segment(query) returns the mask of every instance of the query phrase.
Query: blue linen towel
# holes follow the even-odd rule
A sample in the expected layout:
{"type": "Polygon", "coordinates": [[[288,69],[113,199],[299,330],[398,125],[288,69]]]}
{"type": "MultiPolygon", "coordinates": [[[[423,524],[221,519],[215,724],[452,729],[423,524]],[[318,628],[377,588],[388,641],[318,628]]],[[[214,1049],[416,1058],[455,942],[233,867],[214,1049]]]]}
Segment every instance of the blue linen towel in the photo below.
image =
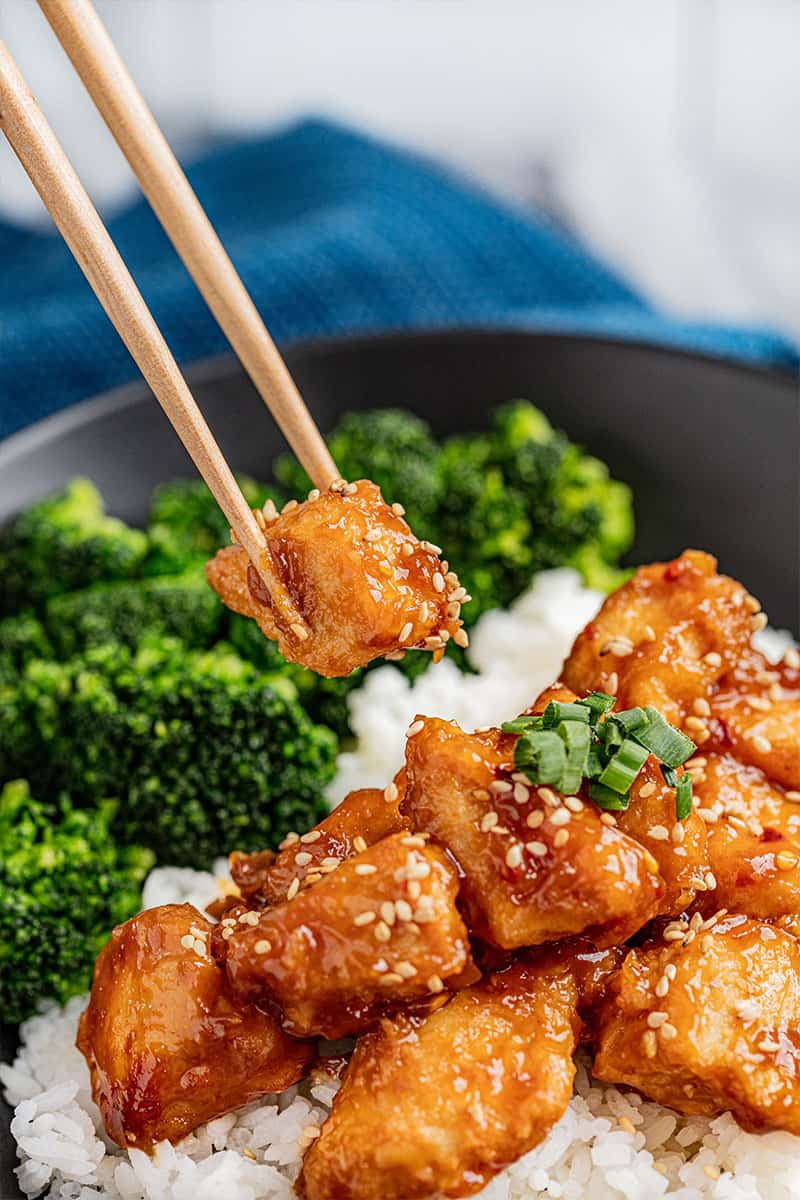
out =
{"type": "MultiPolygon", "coordinates": [[[[310,119],[274,136],[221,148],[187,170],[191,181],[277,341],[310,336],[459,325],[509,325],[659,341],[773,367],[798,368],[796,348],[769,331],[680,322],[661,316],[563,230],[541,215],[514,210],[426,161],[330,123],[310,119]]],[[[137,370],[59,236],[0,224],[0,437],[73,402],[137,377],[137,370]]],[[[139,200],[107,224],[179,363],[226,351],[227,342],[145,202],[139,200]]]]}

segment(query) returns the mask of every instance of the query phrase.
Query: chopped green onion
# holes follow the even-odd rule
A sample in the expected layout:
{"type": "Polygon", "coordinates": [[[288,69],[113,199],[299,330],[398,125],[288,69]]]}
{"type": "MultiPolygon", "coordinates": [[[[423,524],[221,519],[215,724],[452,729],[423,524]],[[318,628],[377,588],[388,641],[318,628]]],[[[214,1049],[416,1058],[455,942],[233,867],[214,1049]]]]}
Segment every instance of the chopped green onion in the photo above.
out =
{"type": "Polygon", "coordinates": [[[670,767],[675,768],[683,764],[696,750],[695,744],[687,736],[670,724],[650,705],[645,710],[648,720],[646,725],[635,730],[635,738],[661,761],[670,767]]]}
{"type": "Polygon", "coordinates": [[[599,777],[605,766],[605,759],[601,756],[598,748],[595,744],[591,744],[588,752],[586,768],[586,774],[589,779],[595,779],[599,777]]]}
{"type": "Polygon", "coordinates": [[[532,729],[541,729],[541,717],[529,715],[524,715],[503,723],[501,729],[503,733],[512,734],[522,734],[532,729]]]}
{"type": "Polygon", "coordinates": [[[599,778],[599,783],[620,795],[627,794],[648,756],[648,750],[632,739],[625,739],[618,750],[609,761],[599,778]]]}
{"type": "Polygon", "coordinates": [[[526,773],[536,785],[558,785],[566,768],[567,756],[564,741],[553,731],[531,731],[520,738],[515,748],[515,765],[517,769],[526,773]]]}
{"type": "Polygon", "coordinates": [[[546,707],[543,714],[543,729],[556,728],[560,723],[565,721],[589,723],[590,714],[587,707],[578,703],[564,703],[557,701],[551,701],[546,707]]]}
{"type": "Polygon", "coordinates": [[[678,820],[684,820],[690,815],[693,806],[692,801],[692,777],[689,771],[683,773],[677,781],[676,794],[676,816],[678,820]]]}
{"type": "Polygon", "coordinates": [[[617,698],[602,692],[596,691],[576,703],[586,707],[590,710],[590,722],[593,726],[601,716],[609,712],[614,708],[617,698]]]}
{"type": "Polygon", "coordinates": [[[624,741],[624,736],[621,729],[614,719],[607,719],[600,728],[599,736],[605,749],[606,761],[617,751],[624,741]]]}
{"type": "Polygon", "coordinates": [[[641,707],[635,707],[615,714],[609,719],[616,722],[622,727],[626,734],[632,733],[648,722],[648,718],[646,713],[641,707]]]}
{"type": "Polygon", "coordinates": [[[601,809],[608,811],[624,811],[629,807],[630,799],[630,794],[621,795],[600,783],[596,781],[592,781],[589,786],[589,795],[593,802],[601,809]]]}
{"type": "Polygon", "coordinates": [[[661,762],[659,768],[666,784],[671,788],[677,788],[678,778],[674,769],[661,762]]]}
{"type": "Polygon", "coordinates": [[[565,720],[559,724],[556,731],[566,747],[566,764],[558,786],[561,793],[568,795],[577,791],[585,774],[590,742],[590,733],[588,725],[574,720],[565,720]]]}

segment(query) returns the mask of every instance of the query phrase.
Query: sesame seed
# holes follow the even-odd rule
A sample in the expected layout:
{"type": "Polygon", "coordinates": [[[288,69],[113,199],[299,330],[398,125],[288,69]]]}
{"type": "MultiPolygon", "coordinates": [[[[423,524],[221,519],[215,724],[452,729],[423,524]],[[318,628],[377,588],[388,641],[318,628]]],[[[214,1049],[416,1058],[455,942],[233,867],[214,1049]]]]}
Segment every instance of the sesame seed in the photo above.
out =
{"type": "Polygon", "coordinates": [[[453,639],[455,644],[464,649],[466,649],[469,645],[469,637],[466,630],[462,627],[460,627],[454,632],[453,639]]]}
{"type": "Polygon", "coordinates": [[[660,1010],[649,1012],[647,1019],[647,1024],[650,1029],[659,1029],[668,1019],[668,1013],[660,1010]]]}
{"type": "Polygon", "coordinates": [[[789,648],[784,654],[783,661],[786,666],[793,670],[796,670],[800,669],[800,651],[795,648],[789,648]]]}
{"type": "Polygon", "coordinates": [[[403,517],[406,511],[402,504],[395,502],[391,506],[393,512],[399,517],[403,517]]]}
{"type": "Polygon", "coordinates": [[[639,798],[646,799],[653,795],[657,791],[657,787],[656,783],[651,781],[652,782],[645,783],[639,790],[639,798]]]}
{"type": "Polygon", "coordinates": [[[772,749],[772,745],[768,738],[761,734],[758,733],[753,735],[751,740],[756,751],[760,753],[769,753],[772,749]]]}
{"type": "Polygon", "coordinates": [[[708,702],[705,698],[699,697],[693,701],[693,710],[696,715],[702,717],[707,717],[711,714],[711,709],[708,702]]]}
{"type": "Polygon", "coordinates": [[[625,1132],[629,1134],[635,1134],[636,1129],[629,1117],[622,1115],[624,1116],[619,1117],[618,1122],[619,1127],[625,1132]]]}
{"type": "Polygon", "coordinates": [[[344,490],[344,494],[350,496],[357,494],[357,484],[354,482],[350,482],[344,490]]]}
{"type": "Polygon", "coordinates": [[[401,546],[401,551],[403,556],[407,557],[411,556],[414,552],[415,547],[412,543],[408,542],[404,542],[401,546]]]}
{"type": "Polygon", "coordinates": [[[722,1174],[720,1168],[715,1165],[707,1162],[703,1167],[704,1174],[711,1180],[714,1181],[718,1180],[722,1174]]]}
{"type": "Polygon", "coordinates": [[[762,1014],[761,1006],[754,999],[746,999],[736,1003],[735,1007],[738,1018],[746,1023],[759,1020],[762,1014]]]}
{"type": "Polygon", "coordinates": [[[263,512],[261,509],[257,508],[253,510],[256,521],[262,531],[266,529],[266,520],[263,512]]]}
{"type": "Polygon", "coordinates": [[[313,502],[319,499],[320,495],[320,490],[316,488],[312,488],[308,494],[308,500],[313,502]]]}
{"type": "Polygon", "coordinates": [[[493,780],[490,784],[490,791],[500,794],[511,792],[513,788],[512,784],[506,780],[499,779],[497,780],[493,780]]]}
{"type": "Polygon", "coordinates": [[[353,923],[356,927],[362,927],[370,924],[376,920],[376,913],[371,910],[367,910],[355,916],[353,923]]]}
{"type": "Polygon", "coordinates": [[[307,865],[312,862],[312,855],[306,851],[302,851],[296,855],[295,860],[296,865],[300,867],[307,865]]]}
{"type": "Polygon", "coordinates": [[[645,1055],[649,1058],[655,1058],[657,1051],[657,1044],[655,1032],[652,1030],[647,1030],[642,1037],[642,1045],[645,1055]]]}
{"type": "Polygon", "coordinates": [[[505,858],[506,865],[510,868],[516,868],[521,865],[523,854],[522,847],[519,843],[515,843],[507,851],[505,858]]]}
{"type": "Polygon", "coordinates": [[[609,639],[600,649],[600,655],[603,656],[610,653],[618,657],[623,657],[632,653],[634,649],[634,644],[630,639],[623,635],[619,635],[609,639]]]}
{"type": "Polygon", "coordinates": [[[355,874],[362,876],[371,875],[377,873],[377,868],[374,864],[368,863],[359,863],[354,867],[355,874]]]}
{"type": "Polygon", "coordinates": [[[193,949],[195,940],[193,936],[187,933],[187,934],[181,937],[180,942],[181,946],[186,949],[189,950],[193,949]]]}
{"type": "Polygon", "coordinates": [[[375,938],[380,942],[389,942],[391,935],[390,926],[384,920],[379,920],[376,924],[373,931],[375,938]]]}
{"type": "Polygon", "coordinates": [[[430,898],[427,898],[427,903],[420,902],[413,914],[414,921],[419,924],[427,924],[435,921],[435,912],[430,898]]]}
{"type": "Polygon", "coordinates": [[[411,921],[413,916],[411,907],[406,900],[401,898],[394,902],[395,911],[398,920],[404,923],[411,921]]]}
{"type": "Polygon", "coordinates": [[[448,630],[443,628],[438,631],[438,635],[442,642],[446,643],[450,638],[450,634],[448,630]]]}
{"type": "Polygon", "coordinates": [[[521,805],[527,803],[529,799],[529,790],[523,783],[518,782],[514,784],[513,791],[513,797],[516,804],[521,805]]]}
{"type": "Polygon", "coordinates": [[[611,812],[603,812],[600,816],[600,820],[602,824],[608,827],[617,827],[617,821],[611,812]]]}
{"type": "Polygon", "coordinates": [[[656,633],[652,626],[648,625],[645,625],[642,632],[644,640],[648,642],[652,642],[656,640],[656,633]]]}
{"type": "Polygon", "coordinates": [[[611,695],[616,695],[619,685],[619,677],[617,672],[612,672],[609,676],[606,685],[606,692],[611,695]]]}
{"type": "Polygon", "coordinates": [[[485,813],[480,822],[480,828],[482,832],[489,832],[493,827],[497,825],[499,821],[498,814],[494,811],[490,811],[485,813]]]}
{"type": "Polygon", "coordinates": [[[432,583],[435,591],[442,592],[445,590],[445,582],[444,577],[440,571],[433,572],[432,583]]]}
{"type": "Polygon", "coordinates": [[[196,938],[194,941],[193,946],[196,953],[201,957],[205,957],[207,948],[204,940],[200,938],[196,938]]]}
{"type": "Polygon", "coordinates": [[[421,892],[421,885],[419,881],[414,879],[408,882],[406,890],[410,899],[415,900],[419,899],[421,892]]]}
{"type": "Polygon", "coordinates": [[[691,715],[691,716],[686,717],[684,723],[686,728],[695,731],[702,731],[706,729],[706,722],[700,717],[691,715]]]}
{"type": "Polygon", "coordinates": [[[711,668],[718,668],[722,666],[722,659],[720,654],[715,651],[711,651],[704,656],[702,661],[711,668]]]}
{"type": "Polygon", "coordinates": [[[268,954],[272,948],[270,941],[265,939],[261,939],[255,942],[254,949],[255,953],[259,955],[268,954]]]}
{"type": "Polygon", "coordinates": [[[421,732],[424,727],[424,722],[421,720],[417,720],[409,726],[406,732],[406,737],[408,738],[412,737],[421,732]]]}
{"type": "Polygon", "coordinates": [[[569,823],[571,819],[571,813],[566,807],[561,806],[551,813],[550,820],[551,825],[557,826],[563,826],[569,823]]]}
{"type": "Polygon", "coordinates": [[[561,828],[556,833],[553,839],[553,844],[554,848],[559,849],[565,845],[569,839],[569,833],[567,829],[561,828]]]}
{"type": "Polygon", "coordinates": [[[388,803],[395,803],[398,799],[399,794],[398,789],[395,783],[391,782],[384,790],[384,800],[388,803]]]}
{"type": "Polygon", "coordinates": [[[413,626],[412,622],[407,622],[400,631],[399,640],[401,643],[407,641],[413,630],[413,626]]]}
{"type": "Polygon", "coordinates": [[[526,849],[533,857],[544,857],[547,853],[547,848],[546,844],[540,841],[532,841],[525,844],[526,849]]]}
{"type": "Polygon", "coordinates": [[[682,928],[677,929],[668,927],[663,933],[663,937],[665,941],[672,941],[683,940],[686,931],[682,928]]]}
{"type": "Polygon", "coordinates": [[[396,913],[393,901],[385,901],[381,903],[379,910],[381,918],[390,928],[396,923],[396,913]]]}
{"type": "Polygon", "coordinates": [[[672,842],[676,845],[680,845],[683,843],[685,836],[685,831],[683,823],[676,821],[671,830],[670,834],[672,842]]]}
{"type": "Polygon", "coordinates": [[[790,790],[785,793],[785,797],[788,801],[796,803],[800,803],[800,791],[790,790]]]}
{"type": "Polygon", "coordinates": [[[404,979],[410,979],[417,975],[417,969],[413,964],[406,960],[401,960],[395,964],[395,972],[404,979]]]}
{"type": "Polygon", "coordinates": [[[677,1037],[678,1030],[671,1022],[666,1022],[659,1028],[660,1036],[665,1040],[671,1040],[677,1037]]]}
{"type": "Polygon", "coordinates": [[[444,990],[444,985],[439,975],[433,974],[428,978],[426,986],[430,992],[437,994],[444,990]]]}
{"type": "Polygon", "coordinates": [[[250,911],[243,914],[240,920],[244,923],[252,927],[259,925],[259,916],[255,911],[250,911]]]}
{"type": "Polygon", "coordinates": [[[322,835],[320,830],[316,829],[306,833],[301,836],[300,841],[304,844],[311,844],[319,839],[322,835]]]}
{"type": "Polygon", "coordinates": [[[539,787],[537,793],[540,799],[546,804],[552,807],[558,806],[559,802],[558,798],[555,793],[550,788],[544,787],[539,787]]]}
{"type": "Polygon", "coordinates": [[[666,976],[662,976],[655,985],[655,995],[659,998],[663,998],[668,993],[670,981],[666,976]]]}
{"type": "Polygon", "coordinates": [[[582,812],[584,807],[583,803],[578,796],[566,796],[563,802],[569,811],[576,814],[582,812]]]}
{"type": "Polygon", "coordinates": [[[767,614],[763,612],[760,612],[753,616],[751,623],[751,627],[754,632],[764,629],[768,623],[768,619],[767,614]]]}
{"type": "Polygon", "coordinates": [[[673,963],[668,963],[664,970],[664,973],[671,982],[675,979],[677,972],[677,966],[673,963]]]}
{"type": "Polygon", "coordinates": [[[704,876],[704,882],[707,890],[715,890],[717,886],[717,882],[716,877],[712,871],[707,871],[704,876]]]}
{"type": "Polygon", "coordinates": [[[392,985],[401,984],[403,980],[402,976],[396,972],[388,972],[380,976],[379,982],[383,985],[392,985]]]}
{"type": "Polygon", "coordinates": [[[530,828],[534,829],[539,827],[543,824],[545,817],[543,810],[539,809],[529,813],[526,819],[526,825],[530,828]]]}
{"type": "Polygon", "coordinates": [[[705,767],[708,761],[706,757],[700,756],[693,756],[685,765],[690,770],[696,767],[705,767]]]}
{"type": "Polygon", "coordinates": [[[299,878],[295,877],[290,884],[287,891],[287,900],[291,901],[298,893],[300,886],[300,882],[299,878]]]}
{"type": "Polygon", "coordinates": [[[271,523],[277,519],[278,514],[277,509],[272,499],[268,498],[262,507],[262,512],[264,517],[268,523],[271,523]]]}
{"type": "Polygon", "coordinates": [[[295,832],[290,832],[279,845],[279,850],[283,850],[286,849],[300,841],[299,835],[295,832]]]}
{"type": "Polygon", "coordinates": [[[458,619],[461,611],[461,605],[456,601],[450,601],[447,605],[445,611],[446,616],[451,619],[458,619]]]}
{"type": "Polygon", "coordinates": [[[669,831],[664,825],[657,824],[651,827],[648,831],[648,835],[652,840],[661,841],[668,841],[670,836],[669,831]]]}
{"type": "Polygon", "coordinates": [[[796,867],[799,861],[797,855],[793,853],[785,851],[780,851],[776,856],[776,865],[782,870],[790,870],[796,867]]]}
{"type": "Polygon", "coordinates": [[[230,927],[224,927],[222,931],[221,935],[223,939],[227,941],[232,935],[233,937],[234,929],[230,927]]]}

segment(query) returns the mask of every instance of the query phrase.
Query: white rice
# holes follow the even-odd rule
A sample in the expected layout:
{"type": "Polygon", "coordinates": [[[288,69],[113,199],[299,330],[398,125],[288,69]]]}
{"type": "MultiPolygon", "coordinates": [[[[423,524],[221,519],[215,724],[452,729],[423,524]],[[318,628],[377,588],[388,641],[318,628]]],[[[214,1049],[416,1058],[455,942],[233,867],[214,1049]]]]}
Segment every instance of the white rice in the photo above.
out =
{"type": "MultiPolygon", "coordinates": [[[[106,1138],[91,1098],[87,1067],[73,1044],[85,998],[75,998],[63,1009],[52,1007],[22,1025],[20,1050],[13,1065],[0,1064],[0,1079],[8,1102],[16,1107],[12,1127],[21,1163],[17,1173],[23,1193],[67,1200],[292,1200],[308,1129],[323,1122],[337,1088],[332,1084],[302,1085],[212,1121],[174,1147],[164,1142],[152,1158],[138,1151],[123,1152],[106,1138]]],[[[743,1132],[729,1114],[713,1120],[680,1117],[667,1109],[592,1080],[582,1058],[568,1111],[541,1145],[505,1170],[480,1194],[483,1200],[657,1200],[796,1200],[800,1195],[800,1140],[783,1133],[754,1135],[743,1132]]],[[[561,570],[543,574],[509,612],[487,614],[474,632],[470,656],[480,675],[465,678],[446,660],[412,686],[391,666],[374,672],[352,700],[353,723],[359,739],[355,752],[341,755],[332,798],[339,800],[351,787],[385,783],[403,760],[403,731],[417,712],[454,718],[469,729],[517,714],[555,677],[575,635],[596,610],[600,596],[582,587],[574,572],[561,570]]],[[[218,876],[168,867],[152,872],[145,887],[145,906],[187,900],[200,908],[219,890],[218,876]]],[[[760,649],[777,659],[792,641],[787,635],[764,630],[760,649]]]]}

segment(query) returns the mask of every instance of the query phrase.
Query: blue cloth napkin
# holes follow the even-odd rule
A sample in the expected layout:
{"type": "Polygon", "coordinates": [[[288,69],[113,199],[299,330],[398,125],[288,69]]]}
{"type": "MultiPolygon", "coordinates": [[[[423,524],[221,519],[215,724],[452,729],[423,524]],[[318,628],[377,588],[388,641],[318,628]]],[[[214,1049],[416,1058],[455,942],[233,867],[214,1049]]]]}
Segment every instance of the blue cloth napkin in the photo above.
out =
{"type": "MultiPolygon", "coordinates": [[[[330,123],[308,120],[274,136],[221,148],[189,169],[188,176],[276,339],[464,324],[486,326],[509,325],[643,339],[701,350],[771,367],[797,368],[797,349],[770,331],[676,322],[653,311],[625,283],[546,217],[511,209],[432,164],[330,123]]],[[[137,377],[136,368],[60,238],[0,224],[0,437],[73,402],[137,377]]],[[[109,229],[180,363],[225,351],[226,341],[145,202],[139,201],[109,221],[109,229]]]]}

